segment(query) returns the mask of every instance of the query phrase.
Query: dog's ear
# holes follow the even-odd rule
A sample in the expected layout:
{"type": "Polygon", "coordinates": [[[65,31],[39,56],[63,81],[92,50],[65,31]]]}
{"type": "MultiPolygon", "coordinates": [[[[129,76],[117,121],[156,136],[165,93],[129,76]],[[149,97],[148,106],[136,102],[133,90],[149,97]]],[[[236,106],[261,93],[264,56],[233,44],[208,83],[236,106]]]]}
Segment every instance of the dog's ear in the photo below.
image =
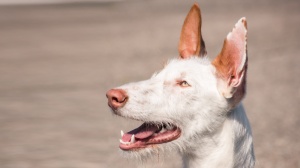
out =
{"type": "Polygon", "coordinates": [[[242,99],[245,93],[246,85],[247,58],[247,25],[246,18],[241,18],[236,24],[232,31],[227,36],[224,42],[223,47],[221,52],[215,59],[212,63],[216,69],[216,74],[219,80],[218,84],[218,88],[220,92],[224,97],[233,99],[233,101],[238,102],[242,99]]]}
{"type": "Polygon", "coordinates": [[[202,38],[201,31],[201,12],[199,7],[197,3],[195,3],[190,10],[188,14],[185,19],[181,32],[181,33],[178,50],[181,58],[188,58],[192,56],[198,55],[201,56],[205,56],[206,54],[205,44],[202,38]]]}

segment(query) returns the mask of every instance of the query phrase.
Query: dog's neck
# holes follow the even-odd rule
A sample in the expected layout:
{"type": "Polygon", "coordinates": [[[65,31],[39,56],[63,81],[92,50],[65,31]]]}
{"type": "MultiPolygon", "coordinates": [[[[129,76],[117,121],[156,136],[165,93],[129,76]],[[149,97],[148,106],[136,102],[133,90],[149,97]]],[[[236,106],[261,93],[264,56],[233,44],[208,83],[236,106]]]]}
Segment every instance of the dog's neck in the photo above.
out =
{"type": "Polygon", "coordinates": [[[236,107],[236,108],[229,112],[227,118],[221,128],[214,135],[210,135],[206,136],[202,142],[198,143],[193,152],[184,154],[182,155],[183,163],[183,168],[236,168],[245,167],[250,168],[254,167],[254,153],[253,149],[252,140],[251,129],[247,117],[243,108],[241,104],[236,107]]]}

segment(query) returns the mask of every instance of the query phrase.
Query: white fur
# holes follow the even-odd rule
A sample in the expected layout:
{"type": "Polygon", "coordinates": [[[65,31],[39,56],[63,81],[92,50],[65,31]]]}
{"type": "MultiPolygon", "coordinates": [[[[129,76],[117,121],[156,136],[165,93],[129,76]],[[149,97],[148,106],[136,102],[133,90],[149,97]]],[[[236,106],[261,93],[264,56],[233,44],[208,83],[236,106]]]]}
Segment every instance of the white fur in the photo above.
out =
{"type": "Polygon", "coordinates": [[[124,106],[116,110],[116,113],[123,117],[143,121],[159,123],[171,123],[179,127],[182,132],[179,138],[171,142],[158,145],[154,148],[150,148],[134,151],[124,151],[124,155],[128,157],[137,157],[142,160],[163,151],[177,150],[183,158],[183,168],[213,168],[217,167],[224,168],[250,168],[254,167],[254,155],[252,141],[251,129],[246,115],[241,104],[233,109],[229,101],[218,92],[217,78],[215,72],[215,68],[207,58],[193,57],[189,59],[173,59],[166,65],[164,69],[153,75],[150,79],[140,82],[130,83],[117,88],[126,91],[128,96],[128,100],[124,106]],[[185,80],[189,83],[191,87],[180,87],[177,82],[185,80]]]}

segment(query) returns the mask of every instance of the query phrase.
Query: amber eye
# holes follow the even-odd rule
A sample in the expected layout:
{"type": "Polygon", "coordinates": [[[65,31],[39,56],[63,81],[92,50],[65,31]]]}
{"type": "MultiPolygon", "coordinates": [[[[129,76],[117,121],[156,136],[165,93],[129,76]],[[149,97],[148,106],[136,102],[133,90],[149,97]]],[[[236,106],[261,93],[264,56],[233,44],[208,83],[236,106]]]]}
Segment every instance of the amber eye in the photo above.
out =
{"type": "Polygon", "coordinates": [[[188,83],[185,81],[180,81],[178,84],[182,87],[189,87],[190,86],[189,83],[188,83]]]}

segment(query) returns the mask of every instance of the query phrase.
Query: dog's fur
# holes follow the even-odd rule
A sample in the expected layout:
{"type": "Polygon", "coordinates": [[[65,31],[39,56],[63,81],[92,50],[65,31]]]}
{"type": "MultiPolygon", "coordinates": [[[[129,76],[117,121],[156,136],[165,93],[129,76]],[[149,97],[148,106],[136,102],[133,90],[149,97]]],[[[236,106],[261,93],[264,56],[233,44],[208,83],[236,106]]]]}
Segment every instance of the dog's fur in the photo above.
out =
{"type": "Polygon", "coordinates": [[[170,150],[176,150],[181,154],[183,161],[183,167],[188,168],[204,167],[211,168],[219,167],[222,168],[250,168],[254,167],[255,161],[250,124],[249,123],[241,102],[245,94],[246,82],[247,60],[247,53],[246,36],[247,32],[246,19],[242,18],[238,21],[232,31],[227,36],[224,42],[223,48],[219,55],[211,62],[207,59],[205,45],[201,33],[201,17],[200,10],[197,4],[194,4],[187,16],[182,29],[179,45],[179,50],[180,58],[171,60],[160,72],[154,74],[149,80],[127,84],[111,90],[106,93],[109,100],[109,105],[112,109],[114,113],[123,117],[141,121],[161,124],[164,123],[170,123],[179,128],[181,132],[179,137],[169,142],[152,145],[142,148],[131,150],[124,150],[124,155],[138,157],[142,159],[161,151],[170,150]]]}

